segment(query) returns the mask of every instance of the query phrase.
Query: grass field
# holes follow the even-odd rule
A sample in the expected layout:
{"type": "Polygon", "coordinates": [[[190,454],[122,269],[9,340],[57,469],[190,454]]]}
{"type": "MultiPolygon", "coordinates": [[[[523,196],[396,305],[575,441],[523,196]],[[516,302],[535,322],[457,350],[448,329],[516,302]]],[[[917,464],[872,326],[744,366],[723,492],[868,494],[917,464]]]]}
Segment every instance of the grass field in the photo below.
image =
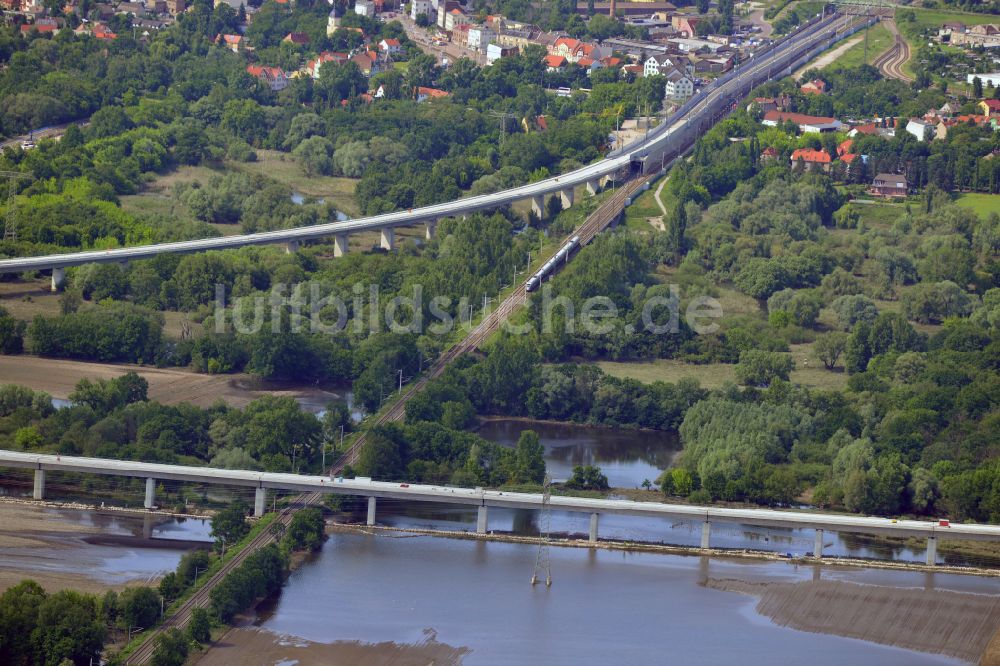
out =
{"type": "Polygon", "coordinates": [[[884,227],[892,225],[897,219],[905,213],[905,207],[901,204],[893,204],[881,203],[865,204],[852,203],[848,204],[851,210],[856,211],[860,216],[862,222],[868,226],[879,226],[884,227]]]}
{"type": "MultiPolygon", "coordinates": [[[[600,362],[596,364],[601,370],[610,375],[623,378],[632,378],[644,383],[659,381],[675,383],[681,379],[688,378],[696,379],[704,389],[718,389],[730,383],[736,383],[735,374],[735,366],[731,364],[711,364],[697,365],[671,359],[658,359],[650,362],[600,362]]],[[[791,372],[790,379],[792,383],[815,389],[841,389],[846,386],[847,376],[840,367],[833,371],[826,370],[821,363],[811,356],[811,344],[791,345],[789,352],[796,364],[796,369],[791,372]]]]}
{"type": "Polygon", "coordinates": [[[641,231],[647,231],[653,228],[648,219],[653,217],[660,219],[663,214],[656,202],[655,193],[659,185],[659,180],[651,183],[650,188],[637,197],[629,207],[625,209],[625,223],[629,228],[641,231]]]}
{"type": "Polygon", "coordinates": [[[957,199],[958,205],[972,209],[982,217],[986,217],[992,213],[1000,214],[1000,195],[977,193],[965,193],[959,195],[957,199]]]}
{"type": "MultiPolygon", "coordinates": [[[[879,23],[869,29],[867,53],[868,54],[867,63],[871,64],[874,59],[893,44],[893,37],[886,27],[879,23]]],[[[828,67],[838,66],[848,68],[857,67],[865,62],[865,45],[863,37],[862,40],[843,53],[832,63],[828,67]]]]}
{"type": "Polygon", "coordinates": [[[351,217],[357,217],[361,212],[354,195],[358,180],[325,176],[306,176],[292,157],[279,151],[258,150],[256,162],[226,162],[227,168],[253,175],[260,175],[287,185],[297,192],[311,196],[323,198],[351,217]]]}

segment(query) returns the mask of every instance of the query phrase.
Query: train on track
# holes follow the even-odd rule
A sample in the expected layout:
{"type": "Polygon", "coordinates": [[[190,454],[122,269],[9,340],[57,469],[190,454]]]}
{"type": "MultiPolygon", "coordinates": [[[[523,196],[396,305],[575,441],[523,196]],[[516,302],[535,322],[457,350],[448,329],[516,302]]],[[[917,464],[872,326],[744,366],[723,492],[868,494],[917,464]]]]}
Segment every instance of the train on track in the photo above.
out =
{"type": "Polygon", "coordinates": [[[570,255],[580,247],[580,236],[574,236],[527,281],[525,289],[528,293],[537,290],[546,277],[552,274],[559,265],[568,261],[570,255]]]}

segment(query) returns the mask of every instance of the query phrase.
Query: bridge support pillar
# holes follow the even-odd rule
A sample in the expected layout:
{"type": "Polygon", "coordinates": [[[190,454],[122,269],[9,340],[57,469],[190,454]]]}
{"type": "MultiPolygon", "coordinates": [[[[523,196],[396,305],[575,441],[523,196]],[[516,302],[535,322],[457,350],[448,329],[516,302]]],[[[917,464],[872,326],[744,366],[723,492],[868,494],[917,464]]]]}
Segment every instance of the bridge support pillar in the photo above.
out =
{"type": "Polygon", "coordinates": [[[823,555],[824,543],[824,531],[821,529],[815,529],[813,556],[817,559],[821,559],[823,555]]]}
{"type": "Polygon", "coordinates": [[[932,536],[927,538],[926,555],[926,564],[929,566],[935,566],[937,559],[937,538],[932,536]]]}
{"type": "Polygon", "coordinates": [[[596,543],[598,539],[598,535],[599,513],[592,513],[590,517],[589,540],[590,543],[596,543]]]}
{"type": "Polygon", "coordinates": [[[259,518],[263,516],[266,510],[266,489],[262,487],[255,488],[254,516],[259,518]]]}
{"type": "Polygon", "coordinates": [[[702,525],[701,541],[700,548],[706,550],[710,548],[711,521],[704,521],[702,525]]]}
{"type": "Polygon", "coordinates": [[[45,479],[46,473],[44,469],[36,469],[34,473],[33,500],[43,500],[45,496],[45,479]]]}
{"type": "Polygon", "coordinates": [[[65,268],[52,268],[51,285],[51,292],[57,292],[62,288],[65,282],[65,268]]]}
{"type": "Polygon", "coordinates": [[[334,257],[341,257],[348,253],[348,234],[338,234],[334,236],[334,257]]]}
{"type": "Polygon", "coordinates": [[[299,251],[300,245],[299,241],[295,240],[285,242],[285,250],[287,254],[293,254],[299,251]]]}
{"type": "Polygon", "coordinates": [[[375,524],[376,509],[376,505],[377,501],[375,496],[369,496],[368,501],[367,520],[366,524],[371,526],[375,524]]]}
{"type": "Polygon", "coordinates": [[[387,227],[380,230],[380,244],[382,248],[390,251],[394,249],[394,242],[395,238],[394,229],[391,227],[387,227]]]}
{"type": "Polygon", "coordinates": [[[587,190],[590,195],[596,195],[600,188],[600,179],[595,179],[587,181],[586,186],[587,190]]]}
{"type": "Polygon", "coordinates": [[[560,194],[563,209],[567,209],[572,207],[574,200],[574,192],[573,188],[568,188],[561,191],[560,194]]]}
{"type": "Polygon", "coordinates": [[[146,479],[146,483],[144,507],[147,509],[152,509],[155,505],[155,492],[156,480],[150,477],[146,479]]]}
{"type": "Polygon", "coordinates": [[[478,508],[477,523],[477,534],[484,534],[487,532],[488,520],[488,508],[484,505],[480,505],[478,508]]]}
{"type": "Polygon", "coordinates": [[[544,219],[545,211],[545,197],[542,195],[531,196],[531,211],[540,219],[544,219]]]}
{"type": "Polygon", "coordinates": [[[425,229],[425,240],[431,240],[435,237],[436,233],[437,220],[430,220],[426,222],[425,229]]]}

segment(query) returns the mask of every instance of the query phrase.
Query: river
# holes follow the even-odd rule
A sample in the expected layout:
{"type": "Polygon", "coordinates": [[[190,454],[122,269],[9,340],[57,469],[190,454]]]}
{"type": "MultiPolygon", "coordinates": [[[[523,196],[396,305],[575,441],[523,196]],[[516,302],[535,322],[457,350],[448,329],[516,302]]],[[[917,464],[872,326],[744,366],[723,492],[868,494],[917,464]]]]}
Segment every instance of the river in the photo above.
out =
{"type": "MultiPolygon", "coordinates": [[[[777,590],[794,603],[794,592],[816,586],[818,579],[842,596],[877,590],[888,601],[896,595],[918,595],[915,612],[901,607],[899,613],[923,613],[943,598],[948,601],[973,599],[973,590],[993,608],[1000,598],[1000,580],[933,574],[930,582],[923,574],[737,561],[731,559],[551,547],[552,588],[529,585],[537,550],[531,545],[445,539],[334,533],[318,555],[295,571],[279,595],[260,608],[256,624],[233,631],[201,664],[330,664],[383,661],[392,653],[392,663],[428,663],[436,653],[435,663],[498,664],[656,663],[823,664],[941,664],[962,660],[823,633],[811,633],[780,626],[790,620],[779,615],[774,621],[756,611],[757,598],[720,589],[750,585],[777,590]]],[[[988,628],[975,634],[973,647],[948,646],[969,661],[1000,622],[1000,617],[991,617],[988,628]]],[[[875,629],[856,626],[848,597],[837,631],[849,636],[875,629]]],[[[878,640],[905,642],[915,640],[887,625],[878,640]]]]}

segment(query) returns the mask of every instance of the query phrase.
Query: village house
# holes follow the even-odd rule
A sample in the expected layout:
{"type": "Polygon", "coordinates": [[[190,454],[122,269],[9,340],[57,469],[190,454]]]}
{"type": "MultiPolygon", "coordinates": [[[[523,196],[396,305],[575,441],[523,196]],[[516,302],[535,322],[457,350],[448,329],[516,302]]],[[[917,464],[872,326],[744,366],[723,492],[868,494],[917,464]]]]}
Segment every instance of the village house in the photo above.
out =
{"type": "Polygon", "coordinates": [[[696,26],[700,21],[699,17],[676,14],[671,17],[671,26],[680,34],[685,37],[694,37],[696,34],[696,26]]]}
{"type": "Polygon", "coordinates": [[[791,164],[793,168],[800,165],[807,171],[817,171],[828,172],[831,166],[832,160],[831,156],[825,150],[816,150],[804,148],[794,150],[791,156],[791,164]]]}
{"type": "Polygon", "coordinates": [[[910,119],[904,129],[909,133],[921,141],[928,140],[933,140],[936,136],[936,124],[920,119],[910,119]]]}
{"type": "Polygon", "coordinates": [[[768,111],[763,117],[762,124],[769,126],[777,126],[789,121],[797,125],[802,133],[814,132],[826,132],[837,131],[842,127],[842,123],[834,118],[810,116],[803,114],[778,111],[768,111]]]}
{"type": "Polygon", "coordinates": [[[800,91],[805,94],[812,94],[821,95],[825,93],[826,83],[819,79],[815,79],[800,86],[800,91]]]}
{"type": "Polygon", "coordinates": [[[888,198],[906,198],[908,191],[906,177],[902,175],[881,173],[876,175],[869,190],[869,195],[888,198]]]}
{"type": "Polygon", "coordinates": [[[694,92],[694,82],[689,76],[678,69],[676,69],[667,74],[667,82],[665,88],[666,97],[674,100],[681,101],[685,100],[693,96],[694,92]]]}
{"type": "Polygon", "coordinates": [[[519,49],[516,47],[498,45],[500,44],[490,43],[487,47],[487,63],[492,64],[502,58],[515,56],[519,53],[519,49]]]}
{"type": "Polygon", "coordinates": [[[978,103],[983,115],[990,116],[996,114],[1000,114],[1000,100],[994,99],[984,99],[978,103]]]}
{"type": "Polygon", "coordinates": [[[432,4],[427,0],[411,0],[411,19],[416,21],[418,16],[422,14],[426,16],[428,19],[432,18],[432,4]]]}
{"type": "Polygon", "coordinates": [[[395,38],[387,38],[389,39],[384,39],[379,42],[379,49],[384,53],[391,55],[396,55],[402,51],[402,47],[400,41],[395,38]]]}
{"type": "Polygon", "coordinates": [[[415,98],[418,103],[423,102],[429,99],[439,99],[448,97],[450,94],[445,91],[433,88],[420,86],[415,89],[415,98]]]}
{"type": "Polygon", "coordinates": [[[761,162],[773,161],[777,160],[778,156],[777,150],[773,147],[769,146],[762,151],[760,157],[761,162]]]}
{"type": "Polygon", "coordinates": [[[286,88],[289,84],[289,80],[286,74],[280,68],[274,67],[255,65],[250,65],[245,69],[248,73],[262,81],[268,85],[272,91],[278,92],[286,88]]]}
{"type": "Polygon", "coordinates": [[[289,32],[282,40],[282,42],[290,43],[299,46],[307,45],[309,42],[309,36],[303,32],[289,32]]]}
{"type": "Polygon", "coordinates": [[[543,59],[547,72],[554,72],[559,71],[567,65],[567,60],[564,56],[558,55],[550,55],[545,56],[543,59]]]}
{"type": "Polygon", "coordinates": [[[468,32],[468,48],[480,52],[485,52],[490,42],[492,41],[496,34],[491,28],[485,25],[477,26],[471,26],[468,32]]]}
{"type": "Polygon", "coordinates": [[[322,66],[327,63],[332,63],[335,65],[342,65],[350,59],[346,53],[332,52],[324,51],[318,55],[316,59],[307,61],[306,72],[314,79],[319,79],[322,66]]]}
{"type": "Polygon", "coordinates": [[[235,53],[240,53],[243,51],[244,41],[243,37],[239,35],[225,34],[218,34],[215,39],[216,44],[223,46],[235,53]]]}

